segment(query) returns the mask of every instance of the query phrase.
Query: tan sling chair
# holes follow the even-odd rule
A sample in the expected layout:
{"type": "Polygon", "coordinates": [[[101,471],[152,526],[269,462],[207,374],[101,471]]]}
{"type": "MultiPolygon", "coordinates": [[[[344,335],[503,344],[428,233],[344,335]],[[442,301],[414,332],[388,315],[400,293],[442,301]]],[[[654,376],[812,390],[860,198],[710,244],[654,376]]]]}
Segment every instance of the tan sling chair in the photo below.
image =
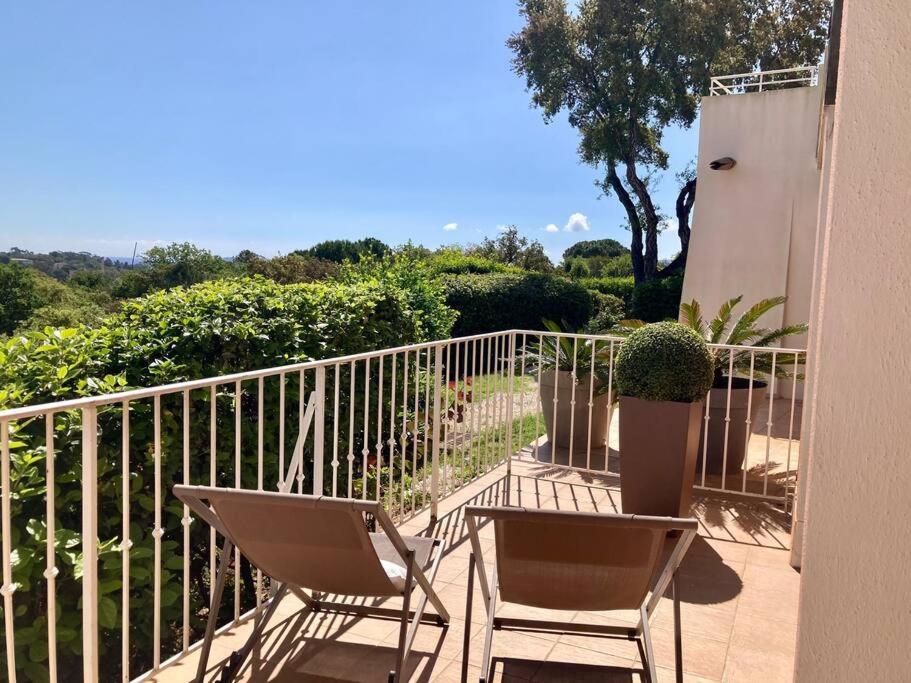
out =
{"type": "Polygon", "coordinates": [[[232,655],[221,681],[231,681],[263,632],[265,625],[289,590],[311,610],[397,618],[401,621],[395,670],[389,672],[389,681],[401,680],[418,625],[422,622],[445,626],[450,617],[432,586],[444,547],[443,540],[419,537],[402,537],[378,502],[281,493],[175,485],[173,494],[225,538],[196,679],[203,681],[233,548],[237,548],[249,561],[277,584],[272,598],[245,645],[232,655]],[[383,597],[403,596],[403,607],[398,609],[325,601],[324,595],[383,597]],[[385,533],[368,533],[363,514],[371,514],[385,533]],[[411,593],[419,585],[422,593],[411,611],[411,593]],[[438,614],[423,615],[428,598],[438,614]]]}
{"type": "MultiPolygon", "coordinates": [[[[475,566],[487,614],[487,623],[481,667],[481,682],[489,680],[493,631],[499,629],[552,632],[623,638],[637,641],[650,683],[657,681],[648,620],[675,574],[696,533],[697,521],[693,519],[543,510],[508,507],[467,507],[465,514],[473,551],[469,560],[469,581],[466,614],[470,616],[475,566]],[[502,601],[538,608],[571,611],[639,610],[640,620],[636,627],[495,617],[497,594],[502,601]],[[492,519],[495,526],[496,564],[489,580],[478,536],[478,518],[492,519]],[[669,531],[682,532],[670,542],[674,545],[659,574],[655,577],[669,531]]],[[[679,596],[675,580],[673,590],[678,681],[682,675],[679,622],[679,596]]],[[[469,640],[466,630],[461,681],[466,682],[469,640]]]]}

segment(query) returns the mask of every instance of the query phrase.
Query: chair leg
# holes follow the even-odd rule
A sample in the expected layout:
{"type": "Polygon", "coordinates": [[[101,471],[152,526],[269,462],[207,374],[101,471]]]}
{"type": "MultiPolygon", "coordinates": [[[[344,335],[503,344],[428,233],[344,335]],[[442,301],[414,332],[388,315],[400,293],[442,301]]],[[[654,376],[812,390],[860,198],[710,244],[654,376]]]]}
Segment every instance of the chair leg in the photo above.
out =
{"type": "Polygon", "coordinates": [[[480,683],[485,683],[489,680],[492,649],[492,643],[496,606],[496,598],[498,590],[497,572],[495,567],[490,586],[490,596],[487,608],[487,621],[485,634],[484,647],[481,663],[481,670],[480,683]]]}
{"type": "Polygon", "coordinates": [[[229,664],[223,672],[222,681],[231,681],[240,670],[241,666],[256,644],[260,639],[265,628],[281,601],[288,594],[288,589],[285,585],[281,585],[256,624],[252,633],[241,649],[233,653],[230,659],[229,664]]]}
{"type": "MultiPolygon", "coordinates": [[[[398,645],[396,667],[394,672],[390,672],[389,680],[400,682],[404,671],[410,643],[408,636],[409,628],[410,599],[413,591],[412,581],[413,583],[414,552],[410,551],[407,558],[405,589],[403,593],[403,604],[398,645]]],[[[420,616],[416,615],[416,622],[419,622],[420,616]]]]}
{"type": "Polygon", "coordinates": [[[226,538],[222,549],[222,553],[218,568],[215,588],[208,616],[207,625],[196,676],[195,683],[203,683],[205,673],[212,642],[214,635],[230,562],[230,558],[233,551],[233,543],[226,538]]]}
{"type": "Polygon", "coordinates": [[[471,619],[473,604],[473,594],[475,563],[474,553],[470,553],[469,558],[467,592],[464,633],[463,636],[463,646],[461,670],[461,675],[460,679],[461,683],[467,683],[470,642],[471,638],[471,619]]]}
{"type": "Polygon", "coordinates": [[[651,639],[648,613],[644,604],[640,609],[642,636],[643,644],[645,652],[645,664],[649,683],[657,683],[657,675],[654,658],[654,652],[651,639]]]}
{"type": "Polygon", "coordinates": [[[675,680],[679,683],[683,683],[682,633],[681,626],[681,616],[678,573],[674,572],[672,579],[673,611],[674,615],[675,659],[676,673],[675,680]]]}

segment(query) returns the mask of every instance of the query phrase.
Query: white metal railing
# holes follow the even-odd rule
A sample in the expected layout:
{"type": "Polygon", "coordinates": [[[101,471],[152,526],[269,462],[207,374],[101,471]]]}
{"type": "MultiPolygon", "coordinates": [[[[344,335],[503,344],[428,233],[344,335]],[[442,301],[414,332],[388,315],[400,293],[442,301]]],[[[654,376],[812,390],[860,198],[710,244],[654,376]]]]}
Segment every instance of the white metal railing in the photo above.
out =
{"type": "Polygon", "coordinates": [[[780,88],[786,85],[790,87],[805,86],[814,86],[818,84],[819,66],[803,66],[794,68],[760,71],[711,77],[710,83],[710,96],[748,93],[780,88]]]}
{"type": "MultiPolygon", "coordinates": [[[[199,615],[211,597],[218,550],[214,531],[199,525],[170,492],[176,482],[378,499],[399,522],[428,508],[435,516],[439,500],[506,462],[517,452],[549,465],[619,475],[617,445],[611,431],[615,406],[613,368],[621,337],[510,330],[72,400],[0,411],[0,467],[5,665],[8,680],[67,679],[58,672],[80,670],[83,681],[143,678],[197,647],[203,627],[199,615]]],[[[759,497],[788,506],[796,472],[797,382],[775,382],[784,374],[796,375],[805,361],[805,350],[712,346],[728,363],[729,384],[707,396],[698,487],[759,497]],[[735,374],[748,394],[746,412],[735,410],[735,374]],[[742,439],[745,464],[728,467],[728,452],[742,439]],[[721,472],[710,465],[721,443],[721,472]]],[[[258,612],[268,600],[268,581],[234,553],[232,607],[223,630],[258,612]]]]}

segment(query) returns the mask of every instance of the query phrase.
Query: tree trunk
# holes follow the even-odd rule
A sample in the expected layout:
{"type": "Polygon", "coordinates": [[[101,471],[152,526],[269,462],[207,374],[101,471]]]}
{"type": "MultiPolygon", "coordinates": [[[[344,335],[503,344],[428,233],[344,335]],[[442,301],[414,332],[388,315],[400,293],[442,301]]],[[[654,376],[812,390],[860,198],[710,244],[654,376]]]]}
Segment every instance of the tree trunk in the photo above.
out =
{"type": "Polygon", "coordinates": [[[676,216],[678,220],[678,234],[681,244],[681,250],[674,260],[658,273],[658,278],[667,277],[685,269],[688,253],[688,248],[691,230],[689,221],[696,194],[697,179],[693,178],[683,185],[679,193],[676,202],[676,216]]]}
{"type": "Polygon", "coordinates": [[[636,196],[642,209],[645,220],[645,250],[643,262],[643,271],[644,281],[654,279],[657,273],[658,260],[657,251],[657,241],[659,218],[653,203],[646,183],[637,174],[634,160],[630,159],[626,163],[626,177],[636,196]]]}
{"type": "Polygon", "coordinates": [[[608,182],[626,211],[630,225],[631,235],[631,257],[634,275],[634,282],[638,284],[646,280],[642,246],[642,226],[636,206],[616,172],[615,166],[611,164],[608,169],[607,178],[608,182]]]}

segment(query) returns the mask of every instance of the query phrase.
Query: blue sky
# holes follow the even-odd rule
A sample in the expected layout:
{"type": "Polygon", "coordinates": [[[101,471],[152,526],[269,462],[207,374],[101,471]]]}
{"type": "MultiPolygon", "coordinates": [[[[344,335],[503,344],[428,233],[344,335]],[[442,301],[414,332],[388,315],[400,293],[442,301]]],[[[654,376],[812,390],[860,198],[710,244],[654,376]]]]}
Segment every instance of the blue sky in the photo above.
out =
{"type": "MultiPolygon", "coordinates": [[[[190,240],[225,256],[246,248],[268,255],[304,247],[325,239],[374,236],[395,245],[410,240],[429,246],[475,242],[514,222],[526,236],[540,240],[554,259],[577,240],[611,237],[627,243],[622,210],[613,198],[599,198],[596,170],[577,162],[577,135],[562,118],[547,126],[510,68],[505,39],[522,24],[512,0],[475,0],[453,3],[388,0],[384,2],[7,2],[0,28],[0,248],[85,250],[107,255],[129,255],[136,240],[142,249],[158,242],[190,240]]],[[[666,142],[673,164],[658,192],[659,203],[671,214],[676,190],[673,173],[696,156],[696,130],[668,132],[666,142]]],[[[662,257],[676,252],[675,237],[662,238],[662,257]]]]}

